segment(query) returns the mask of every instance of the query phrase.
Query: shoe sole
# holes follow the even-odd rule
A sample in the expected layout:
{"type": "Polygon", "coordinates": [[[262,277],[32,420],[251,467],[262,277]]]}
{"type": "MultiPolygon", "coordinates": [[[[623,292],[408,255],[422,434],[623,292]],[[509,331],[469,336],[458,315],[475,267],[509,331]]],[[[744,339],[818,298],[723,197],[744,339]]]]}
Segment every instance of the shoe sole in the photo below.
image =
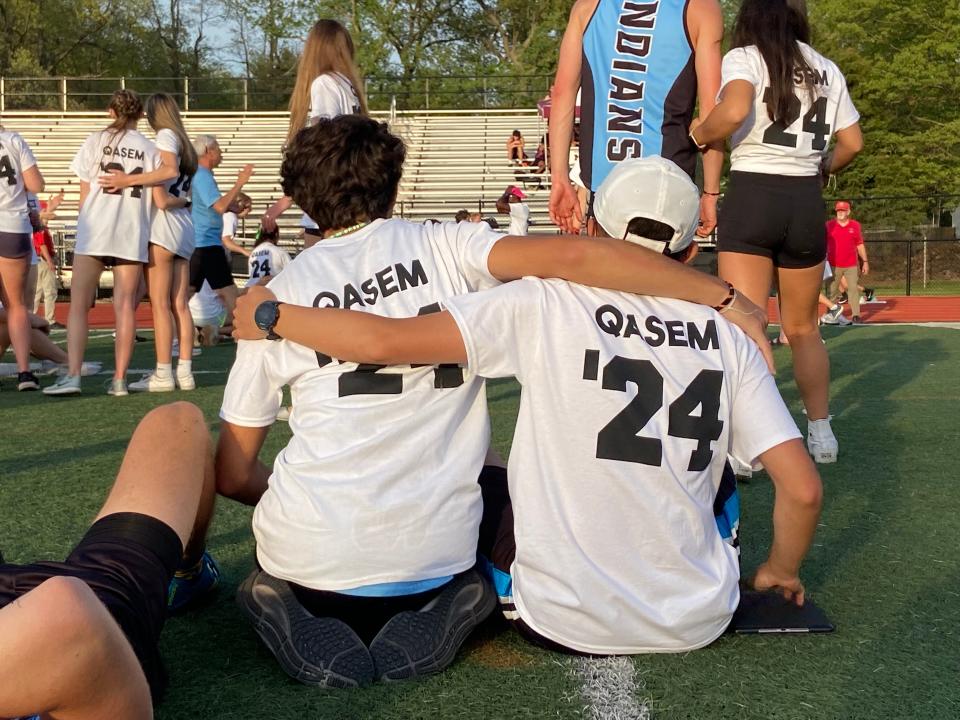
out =
{"type": "Polygon", "coordinates": [[[36,391],[40,389],[39,383],[33,382],[28,382],[26,383],[19,383],[17,388],[19,392],[30,391],[36,391]]]}
{"type": "Polygon", "coordinates": [[[61,396],[78,394],[82,393],[80,388],[67,388],[60,390],[50,390],[49,388],[43,390],[43,395],[54,396],[61,396]]]}
{"type": "Polygon", "coordinates": [[[195,380],[192,379],[187,382],[183,382],[178,378],[176,381],[176,385],[180,390],[185,391],[190,391],[196,389],[196,385],[195,380]]]}
{"type": "Polygon", "coordinates": [[[156,388],[136,388],[130,385],[127,390],[131,393],[146,392],[156,393],[167,392],[172,392],[176,389],[175,386],[170,387],[156,388]]]}
{"type": "Polygon", "coordinates": [[[374,664],[364,643],[344,622],[330,618],[318,618],[311,615],[300,605],[285,583],[255,570],[237,589],[237,603],[253,625],[255,631],[288,675],[306,685],[328,688],[355,688],[372,682],[374,675],[374,664]],[[322,648],[328,652],[337,648],[326,663],[320,665],[303,655],[312,648],[322,648]],[[336,671],[330,668],[335,665],[341,666],[336,671]],[[254,593],[255,584],[258,592],[254,593]]]}
{"type": "Polygon", "coordinates": [[[369,645],[376,668],[377,678],[388,683],[441,672],[450,665],[469,633],[492,613],[497,603],[497,596],[490,583],[473,569],[451,581],[457,584],[443,592],[423,610],[402,612],[390,619],[369,645]],[[437,622],[443,622],[443,627],[437,633],[437,622]]]}

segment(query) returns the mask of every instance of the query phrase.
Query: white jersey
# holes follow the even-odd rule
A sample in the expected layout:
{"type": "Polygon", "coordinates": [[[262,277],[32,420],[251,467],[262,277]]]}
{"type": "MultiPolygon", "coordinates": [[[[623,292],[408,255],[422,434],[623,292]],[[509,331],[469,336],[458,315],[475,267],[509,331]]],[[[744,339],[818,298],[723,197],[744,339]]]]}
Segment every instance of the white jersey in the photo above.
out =
{"type": "Polygon", "coordinates": [[[259,283],[265,277],[278,275],[287,265],[291,260],[290,254],[270,242],[264,242],[253,249],[248,259],[248,273],[249,277],[246,287],[259,283]]]}
{"type": "Polygon", "coordinates": [[[529,206],[522,202],[520,203],[509,203],[509,209],[510,219],[509,234],[513,236],[524,236],[528,234],[529,226],[530,210],[529,206]]]}
{"type": "Polygon", "coordinates": [[[229,211],[222,214],[223,226],[221,233],[221,237],[228,237],[235,242],[239,242],[236,236],[239,220],[238,215],[231,211],[229,211]]]}
{"type": "Polygon", "coordinates": [[[193,321],[197,327],[212,325],[221,326],[225,317],[225,306],[217,294],[205,279],[200,289],[190,299],[188,305],[193,321]]]}
{"type": "MultiPolygon", "coordinates": [[[[308,111],[308,126],[321,118],[333,118],[343,115],[356,114],[361,111],[360,101],[356,91],[348,79],[341,74],[336,72],[322,74],[313,80],[310,87],[310,107],[308,111]]],[[[300,227],[317,230],[319,226],[305,213],[301,218],[300,227]]]]}
{"type": "MultiPolygon", "coordinates": [[[[821,160],[826,153],[833,134],[854,124],[859,120],[859,115],[850,98],[844,76],[835,64],[806,44],[800,43],[802,52],[810,68],[814,100],[803,85],[797,84],[788,122],[771,122],[764,99],[770,88],[769,73],[757,47],[751,46],[731,50],[723,57],[721,93],[728,83],[735,80],[745,80],[754,85],[755,99],[751,112],[731,138],[731,170],[791,176],[812,176],[818,174],[821,160]]],[[[803,82],[802,70],[795,71],[795,82],[803,82]]]]}
{"type": "Polygon", "coordinates": [[[725,630],[739,601],[737,550],[722,540],[712,511],[727,453],[749,464],[768,448],[800,435],[755,344],[710,308],[678,301],[630,295],[552,280],[527,279],[444,302],[460,327],[468,357],[468,370],[489,378],[515,375],[523,386],[508,472],[515,522],[516,557],[511,570],[514,604],[525,623],[545,637],[582,652],[604,654],[683,651],[707,645],[725,630]]]}
{"type": "Polygon", "coordinates": [[[89,183],[90,190],[80,211],[77,222],[75,254],[96,256],[109,256],[146,263],[153,207],[152,194],[148,188],[133,186],[114,192],[105,191],[97,182],[98,176],[114,169],[130,174],[150,173],[159,165],[156,146],[136,130],[113,132],[104,130],[93,133],[84,142],[71,163],[71,169],[80,180],[89,183]]]}
{"type": "MultiPolygon", "coordinates": [[[[156,210],[152,220],[150,241],[185,259],[189,259],[193,252],[195,243],[193,222],[190,209],[186,207],[166,210],[156,210]]],[[[179,139],[171,129],[161,129],[156,135],[156,147],[158,151],[165,151],[173,153],[178,167],[181,159],[179,139]]],[[[166,184],[167,193],[175,197],[184,197],[189,201],[192,176],[181,174],[166,184]]]]}
{"type": "MultiPolygon", "coordinates": [[[[236,425],[259,428],[272,424],[281,404],[281,387],[289,384],[295,412],[289,424],[294,436],[276,458],[268,488],[254,511],[253,526],[259,563],[270,574],[311,588],[338,591],[382,583],[432,579],[461,572],[474,564],[481,507],[478,478],[489,442],[489,425],[483,381],[458,367],[402,366],[385,368],[338,361],[291,342],[241,341],[225,390],[221,418],[236,425]]],[[[307,306],[338,307],[398,318],[436,311],[447,298],[497,284],[487,268],[488,253],[501,236],[483,223],[421,224],[382,218],[345,237],[327,239],[300,253],[268,286],[281,301],[307,306]]]]}
{"type": "Polygon", "coordinates": [[[23,172],[36,165],[36,161],[29,146],[17,132],[0,129],[0,232],[21,234],[32,233],[33,228],[29,217],[27,193],[23,181],[23,172]]]}

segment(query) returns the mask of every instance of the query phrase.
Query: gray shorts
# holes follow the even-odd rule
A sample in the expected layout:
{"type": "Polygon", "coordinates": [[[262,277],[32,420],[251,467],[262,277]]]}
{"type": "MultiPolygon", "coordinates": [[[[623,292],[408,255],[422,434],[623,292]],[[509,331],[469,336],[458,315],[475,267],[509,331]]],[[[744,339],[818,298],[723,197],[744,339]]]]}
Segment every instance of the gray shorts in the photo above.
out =
{"type": "Polygon", "coordinates": [[[0,231],[0,257],[15,259],[22,258],[31,254],[32,235],[29,233],[13,233],[0,231]]]}

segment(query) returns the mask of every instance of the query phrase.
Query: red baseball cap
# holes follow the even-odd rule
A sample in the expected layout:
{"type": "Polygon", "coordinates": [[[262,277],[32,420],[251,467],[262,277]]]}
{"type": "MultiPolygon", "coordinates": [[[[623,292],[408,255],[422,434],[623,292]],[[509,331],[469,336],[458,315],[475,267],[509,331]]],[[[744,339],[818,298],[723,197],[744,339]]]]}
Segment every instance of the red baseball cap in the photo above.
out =
{"type": "Polygon", "coordinates": [[[508,189],[507,193],[516,197],[522,199],[526,198],[527,196],[518,186],[512,186],[508,189]]]}
{"type": "Polygon", "coordinates": [[[846,211],[850,211],[851,207],[849,201],[840,200],[835,203],[835,211],[845,210],[846,211]]]}

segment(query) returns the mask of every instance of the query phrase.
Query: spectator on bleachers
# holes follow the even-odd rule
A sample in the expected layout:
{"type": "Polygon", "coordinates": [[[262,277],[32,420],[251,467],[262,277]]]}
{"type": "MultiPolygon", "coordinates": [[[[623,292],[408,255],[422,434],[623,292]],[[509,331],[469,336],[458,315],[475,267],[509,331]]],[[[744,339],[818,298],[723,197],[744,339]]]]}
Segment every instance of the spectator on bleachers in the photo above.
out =
{"type": "Polygon", "coordinates": [[[546,141],[545,136],[541,136],[533,161],[533,167],[535,168],[535,172],[543,174],[546,169],[546,141]]]}
{"type": "Polygon", "coordinates": [[[525,152],[525,141],[520,130],[515,128],[510,137],[506,142],[506,151],[508,160],[512,163],[519,164],[524,164],[527,160],[525,152]]]}
{"type": "Polygon", "coordinates": [[[496,206],[499,212],[510,215],[510,222],[508,234],[515,236],[524,236],[528,234],[530,221],[530,207],[523,201],[527,196],[519,187],[509,186],[497,201],[496,206]]]}
{"type": "MultiPolygon", "coordinates": [[[[290,118],[286,142],[290,141],[305,126],[313,123],[320,118],[331,118],[347,114],[367,114],[367,105],[360,74],[355,63],[355,49],[351,35],[343,25],[333,19],[322,19],[313,25],[306,39],[298,65],[297,76],[289,104],[290,118]]],[[[275,229],[277,220],[292,204],[292,199],[284,196],[268,208],[261,221],[262,227],[271,231],[275,229]]],[[[322,238],[315,222],[305,214],[301,217],[301,226],[304,230],[304,246],[309,247],[322,238]]]]}
{"type": "Polygon", "coordinates": [[[245,165],[238,174],[237,180],[229,191],[222,196],[212,172],[222,161],[222,152],[215,137],[211,135],[201,135],[194,139],[193,144],[198,156],[198,169],[194,177],[192,188],[193,195],[192,212],[196,238],[196,247],[190,263],[190,282],[191,294],[197,292],[206,280],[223,301],[228,313],[232,314],[236,299],[237,291],[225,253],[222,237],[224,212],[241,210],[236,203],[243,187],[253,174],[254,168],[252,164],[245,165]]]}
{"type": "Polygon", "coordinates": [[[38,281],[33,300],[33,314],[38,313],[42,300],[44,307],[44,316],[50,328],[64,330],[65,326],[55,321],[55,306],[57,298],[58,282],[55,260],[55,249],[49,229],[49,222],[56,217],[55,211],[63,201],[64,195],[62,189],[57,195],[51,196],[47,201],[39,200],[39,218],[41,229],[33,233],[34,249],[41,261],[38,270],[38,281]]]}
{"type": "Polygon", "coordinates": [[[118,170],[129,175],[152,172],[158,165],[156,147],[136,129],[144,111],[139,95],[128,89],[113,92],[108,108],[112,121],[104,130],[94,132],[86,139],[73,160],[70,168],[80,180],[80,198],[72,272],[68,335],[69,370],[54,385],[44,388],[44,393],[51,395],[72,395],[81,393],[80,373],[82,360],[88,337],[88,314],[95,301],[100,277],[106,268],[113,267],[113,304],[116,331],[114,376],[107,393],[114,396],[127,396],[126,374],[132,356],[135,339],[135,310],[143,266],[148,260],[148,245],[153,204],[152,194],[133,187],[128,190],[115,190],[99,185],[99,174],[118,170]]]}

